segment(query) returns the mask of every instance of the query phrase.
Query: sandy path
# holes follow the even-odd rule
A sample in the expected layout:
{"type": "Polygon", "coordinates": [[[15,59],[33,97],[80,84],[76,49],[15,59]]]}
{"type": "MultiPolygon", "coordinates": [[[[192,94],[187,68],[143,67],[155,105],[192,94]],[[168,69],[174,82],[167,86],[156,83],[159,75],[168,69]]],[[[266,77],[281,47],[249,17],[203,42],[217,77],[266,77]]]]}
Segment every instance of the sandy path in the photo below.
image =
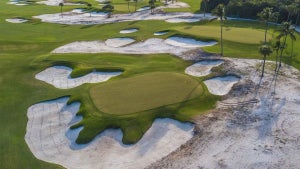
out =
{"type": "Polygon", "coordinates": [[[92,72],[84,76],[79,77],[75,78],[71,78],[70,75],[72,71],[72,69],[68,67],[64,66],[54,66],[49,68],[48,68],[41,72],[37,74],[36,74],[35,78],[39,80],[43,81],[56,87],[56,88],[63,89],[68,89],[76,87],[81,85],[85,83],[96,83],[103,82],[108,80],[112,77],[120,75],[123,72],[92,72]]]}
{"type": "Polygon", "coordinates": [[[183,168],[188,169],[201,168],[205,169],[216,168],[230,168],[228,169],[243,168],[248,169],[255,168],[259,169],[272,168],[299,168],[300,164],[300,133],[298,129],[300,122],[300,72],[291,67],[285,66],[282,68],[280,76],[276,77],[272,67],[267,65],[267,72],[261,82],[260,79],[260,71],[257,70],[257,66],[262,61],[241,59],[230,59],[231,63],[226,66],[229,73],[238,73],[242,78],[235,88],[223,101],[218,104],[218,108],[210,114],[195,119],[200,133],[191,139],[183,148],[178,150],[162,160],[149,167],[150,168],[183,168]],[[258,103],[250,103],[246,101],[257,99],[258,103]]]}
{"type": "Polygon", "coordinates": [[[113,53],[134,54],[147,54],[164,53],[168,53],[173,54],[179,56],[183,53],[201,47],[216,44],[213,42],[208,42],[196,41],[192,39],[186,38],[181,38],[177,41],[174,41],[172,36],[171,38],[164,40],[165,39],[153,38],[149,39],[142,42],[132,44],[122,47],[118,47],[118,48],[106,45],[103,41],[87,41],[75,42],[59,47],[52,51],[52,53],[113,53]],[[179,46],[180,43],[183,46],[179,46]],[[182,40],[182,42],[179,41],[182,40]]]}
{"type": "Polygon", "coordinates": [[[122,136],[121,130],[111,129],[106,130],[95,138],[92,142],[86,145],[78,145],[74,142],[82,128],[74,130],[69,130],[69,127],[80,120],[81,118],[75,116],[79,109],[80,103],[74,103],[70,105],[66,105],[68,97],[48,101],[39,103],[32,106],[28,110],[28,121],[25,139],[30,149],[37,158],[49,162],[55,163],[71,169],[89,169],[93,168],[112,169],[130,169],[143,168],[167,155],[179,147],[192,137],[194,127],[189,123],[181,123],[177,121],[169,119],[157,119],[139,142],[133,145],[125,145],[121,142],[122,136]]]}
{"type": "Polygon", "coordinates": [[[211,73],[211,69],[214,67],[221,65],[224,61],[222,60],[207,60],[199,62],[198,62],[190,66],[185,69],[185,73],[193,76],[200,77],[209,75],[211,73]]]}

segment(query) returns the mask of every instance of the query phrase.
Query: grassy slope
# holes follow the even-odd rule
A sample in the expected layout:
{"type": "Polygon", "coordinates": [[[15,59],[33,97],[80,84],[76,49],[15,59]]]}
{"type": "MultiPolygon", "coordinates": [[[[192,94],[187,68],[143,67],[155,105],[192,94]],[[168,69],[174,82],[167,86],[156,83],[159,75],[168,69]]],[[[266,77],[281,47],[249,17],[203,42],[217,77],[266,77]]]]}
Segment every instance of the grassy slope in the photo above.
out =
{"type": "MultiPolygon", "coordinates": [[[[178,72],[183,70],[190,63],[181,61],[168,55],[142,56],[129,56],[106,54],[97,55],[81,54],[72,55],[68,54],[64,55],[50,55],[49,52],[60,45],[77,40],[103,40],[109,37],[119,37],[118,31],[127,27],[137,27],[142,30],[129,36],[138,40],[146,38],[153,37],[152,33],[159,30],[172,29],[176,26],[176,31],[180,27],[190,27],[195,24],[170,24],[160,21],[138,22],[118,23],[113,26],[109,25],[85,26],[73,26],[42,23],[35,21],[18,25],[5,22],[5,18],[18,17],[23,17],[30,18],[34,15],[59,12],[59,7],[50,7],[41,5],[29,6],[24,6],[6,5],[6,1],[0,0],[0,27],[1,31],[0,40],[0,70],[2,73],[0,77],[0,113],[0,139],[0,168],[9,169],[30,168],[60,168],[59,166],[46,163],[38,160],[32,155],[24,141],[24,136],[27,122],[26,111],[29,106],[40,101],[51,99],[66,95],[74,95],[78,89],[88,91],[91,85],[84,85],[78,88],[67,90],[58,90],[33,78],[36,73],[51,65],[55,61],[70,61],[76,63],[79,71],[82,68],[104,67],[123,68],[127,70],[122,76],[125,77],[153,70],[160,70],[163,66],[163,71],[171,71],[178,72]],[[148,64],[141,64],[146,62],[142,59],[146,59],[148,64]]],[[[147,128],[155,117],[155,112],[151,112],[144,116],[126,116],[127,120],[119,124],[126,133],[128,138],[132,138],[136,137],[136,133],[131,131],[137,131],[141,132],[147,128]],[[131,130],[132,122],[140,123],[131,130]]],[[[250,45],[246,43],[241,43],[225,40],[225,53],[227,56],[238,57],[261,58],[257,52],[258,45],[250,45]]],[[[212,101],[216,98],[207,98],[205,104],[208,107],[203,107],[194,100],[185,103],[184,108],[180,105],[175,105],[159,111],[169,112],[176,109],[178,118],[184,120],[187,111],[191,115],[210,108],[212,101]]],[[[299,69],[300,69],[299,53],[295,50],[300,48],[300,43],[296,42],[294,47],[295,51],[295,55],[292,60],[287,57],[286,61],[299,69]]],[[[243,22],[229,22],[229,26],[260,28],[262,27],[258,24],[243,22]]],[[[219,52],[219,46],[205,48],[205,50],[213,52],[219,52]]],[[[106,120],[111,120],[117,125],[118,118],[105,116],[106,120]]],[[[99,118],[85,123],[98,123],[99,118]]],[[[218,27],[217,23],[212,22],[207,25],[218,27]]],[[[63,9],[66,11],[74,7],[65,6],[63,9]]],[[[82,93],[82,98],[88,97],[88,94],[82,93]]],[[[179,33],[174,30],[169,33],[179,33]]],[[[300,36],[297,33],[297,40],[300,36]]],[[[201,34],[196,37],[201,38],[201,34]]]]}

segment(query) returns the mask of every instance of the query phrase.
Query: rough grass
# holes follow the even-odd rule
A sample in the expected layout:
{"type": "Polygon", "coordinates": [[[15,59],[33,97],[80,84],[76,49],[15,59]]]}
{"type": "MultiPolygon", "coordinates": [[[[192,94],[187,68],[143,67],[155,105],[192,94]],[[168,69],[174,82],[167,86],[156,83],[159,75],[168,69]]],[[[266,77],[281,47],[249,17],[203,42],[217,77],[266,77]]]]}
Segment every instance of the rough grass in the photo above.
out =
{"type": "Polygon", "coordinates": [[[138,76],[100,85],[91,88],[90,93],[92,99],[96,107],[101,111],[105,113],[114,114],[127,114],[134,113],[147,110],[152,109],[163,106],[177,103],[192,99],[202,94],[203,91],[201,86],[198,81],[186,75],[174,73],[155,73],[145,74],[138,76]]]}

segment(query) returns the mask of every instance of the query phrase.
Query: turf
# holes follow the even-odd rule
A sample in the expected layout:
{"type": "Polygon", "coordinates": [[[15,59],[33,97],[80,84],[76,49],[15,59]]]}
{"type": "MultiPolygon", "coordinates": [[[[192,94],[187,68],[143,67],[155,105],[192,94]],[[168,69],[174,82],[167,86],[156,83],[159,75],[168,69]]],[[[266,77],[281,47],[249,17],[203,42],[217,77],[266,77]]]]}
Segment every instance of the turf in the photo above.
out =
{"type": "Polygon", "coordinates": [[[100,85],[91,88],[90,93],[92,99],[97,108],[101,111],[105,113],[114,114],[127,114],[139,112],[163,106],[182,102],[188,100],[192,99],[200,95],[203,91],[201,86],[198,81],[188,76],[176,73],[160,73],[155,73],[145,74],[138,76],[100,85]]]}

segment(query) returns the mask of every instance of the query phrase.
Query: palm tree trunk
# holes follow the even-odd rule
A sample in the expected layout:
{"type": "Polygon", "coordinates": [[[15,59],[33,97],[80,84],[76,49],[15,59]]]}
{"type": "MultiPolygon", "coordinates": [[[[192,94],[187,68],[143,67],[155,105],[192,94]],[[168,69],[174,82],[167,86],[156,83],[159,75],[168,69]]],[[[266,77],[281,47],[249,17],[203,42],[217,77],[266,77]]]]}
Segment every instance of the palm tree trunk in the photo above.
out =
{"type": "Polygon", "coordinates": [[[128,10],[130,13],[129,1],[128,2],[128,10]]]}
{"type": "Polygon", "coordinates": [[[275,73],[277,71],[278,63],[278,52],[280,51],[276,50],[276,60],[275,69],[275,73]]]}
{"type": "Polygon", "coordinates": [[[62,12],[62,5],[61,8],[61,17],[63,17],[62,12]]]}
{"type": "Polygon", "coordinates": [[[206,1],[204,1],[204,18],[206,14],[206,1]]]}
{"type": "MultiPolygon", "coordinates": [[[[279,67],[278,69],[281,67],[282,59],[283,56],[282,56],[284,48],[281,48],[280,54],[280,58],[279,67]]],[[[287,35],[285,35],[285,39],[284,40],[283,45],[285,48],[286,43],[287,35]]]]}
{"type": "Polygon", "coordinates": [[[221,26],[221,35],[220,40],[221,52],[221,56],[223,56],[223,18],[221,18],[220,24],[221,24],[220,28],[221,26]]]}
{"type": "Polygon", "coordinates": [[[135,12],[137,9],[137,0],[135,0],[135,12]]]}
{"type": "Polygon", "coordinates": [[[291,58],[293,55],[294,44],[294,40],[292,39],[291,38],[292,42],[291,54],[291,58]]]}
{"type": "Polygon", "coordinates": [[[264,40],[264,44],[266,45],[267,36],[268,26],[268,20],[266,23],[265,33],[264,40]]]}
{"type": "Polygon", "coordinates": [[[298,25],[299,13],[300,12],[297,12],[296,23],[296,25],[298,25]]]}
{"type": "Polygon", "coordinates": [[[266,59],[266,55],[264,55],[263,61],[263,65],[261,77],[265,76],[264,75],[265,63],[266,59]]]}

